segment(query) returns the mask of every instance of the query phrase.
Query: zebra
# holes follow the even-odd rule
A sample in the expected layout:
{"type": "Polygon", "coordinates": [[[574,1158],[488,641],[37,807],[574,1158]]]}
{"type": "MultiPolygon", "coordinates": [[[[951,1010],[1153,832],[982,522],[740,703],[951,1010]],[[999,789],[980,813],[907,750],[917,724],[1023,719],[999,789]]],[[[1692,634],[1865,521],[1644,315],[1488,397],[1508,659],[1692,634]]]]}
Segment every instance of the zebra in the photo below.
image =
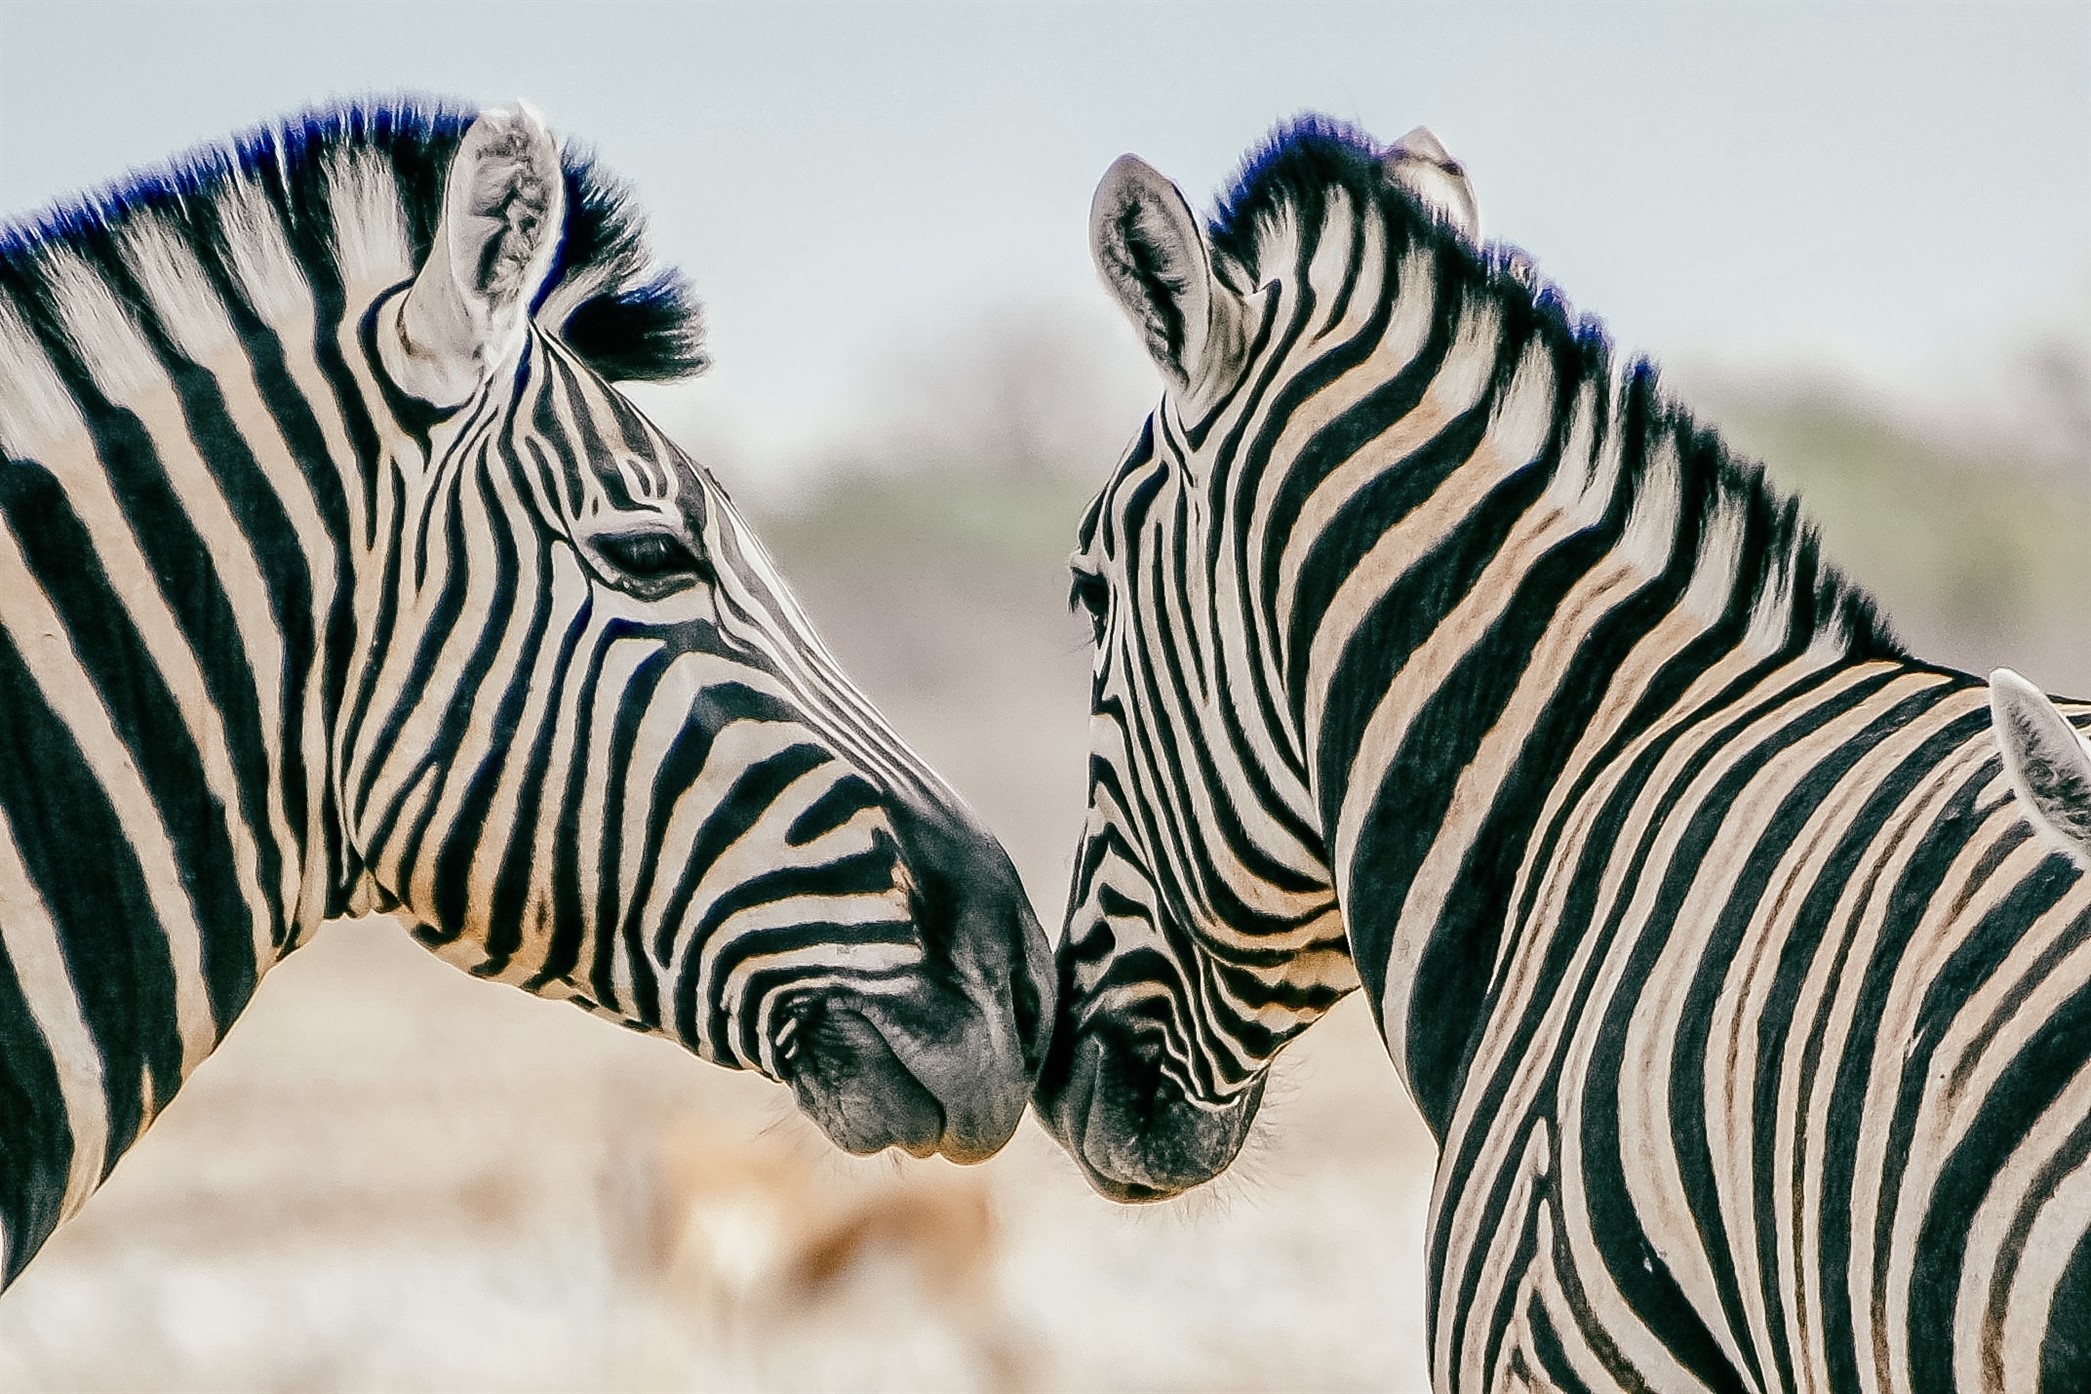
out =
{"type": "Polygon", "coordinates": [[[610,383],[687,377],[705,366],[698,311],[679,275],[655,265],[625,186],[557,141],[535,110],[407,100],[353,104],[285,119],[0,233],[0,1210],[0,1279],[10,1280],[104,1177],[230,1027],[265,972],[335,916],[384,910],[447,961],[780,1081],[838,1146],[979,1160],[1001,1147],[1022,1117],[1050,1018],[1050,953],[1004,851],[844,676],[716,479],[668,440],[610,383]]]}
{"type": "Polygon", "coordinates": [[[2091,703],[2054,703],[2008,671],[1985,681],[1911,656],[1870,598],[1827,561],[1797,506],[1664,394],[1647,362],[1627,360],[1517,253],[1481,245],[1463,170],[1424,136],[1384,151],[1356,128],[1309,116],[1254,150],[1205,226],[1170,181],[1129,155],[1106,173],[1091,211],[1095,261],[1164,377],[1162,399],[1080,523],[1071,599],[1095,627],[1089,797],[1058,958],[1059,1015],[1034,1102],[1097,1191],[1129,1203],[1171,1197],[1220,1173],[1242,1145],[1278,1052],[1353,989],[1363,988],[1400,1078],[1440,1145],[1426,1245],[1430,1374],[1436,1389],[1840,1390],[2091,1389],[2091,758],[2080,738],[2091,703]]]}

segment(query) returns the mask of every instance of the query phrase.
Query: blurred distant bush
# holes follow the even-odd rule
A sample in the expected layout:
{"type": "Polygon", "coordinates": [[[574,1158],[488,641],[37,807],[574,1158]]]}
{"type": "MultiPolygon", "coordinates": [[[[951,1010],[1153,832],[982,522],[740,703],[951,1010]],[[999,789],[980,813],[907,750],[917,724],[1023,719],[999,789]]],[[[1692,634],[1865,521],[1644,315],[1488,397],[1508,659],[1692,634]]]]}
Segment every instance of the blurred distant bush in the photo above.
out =
{"type": "Polygon", "coordinates": [[[946,459],[895,470],[840,469],[824,476],[806,495],[760,518],[761,533],[789,576],[804,570],[830,571],[847,564],[899,565],[938,577],[957,577],[992,588],[1045,574],[1064,591],[1065,564],[1080,514],[1100,481],[1079,477],[1071,470],[1012,470],[989,458],[968,464],[946,459]]]}
{"type": "Polygon", "coordinates": [[[2091,544],[2091,490],[2031,450],[2027,441],[1992,436],[1961,440],[1921,432],[1870,404],[1839,396],[1795,392],[1730,403],[1720,413],[1725,437],[1734,448],[1765,462],[1773,478],[1798,493],[1823,532],[1829,553],[1891,608],[1929,612],[1957,626],[1989,625],[2082,604],[2087,598],[2087,544],[2091,544]]]}
{"type": "MultiPolygon", "coordinates": [[[[1679,395],[1740,454],[1763,462],[1780,487],[1799,494],[1834,560],[1881,600],[1902,636],[1924,657],[1974,667],[2016,661],[2055,682],[2091,686],[2091,351],[2056,341],[2026,355],[2017,398],[1976,423],[1939,424],[1821,373],[1698,381],[1679,395]]],[[[887,425],[828,455],[805,490],[762,511],[761,528],[789,573],[911,574],[919,585],[959,583],[1019,604],[1058,604],[1076,523],[1158,391],[1149,372],[1120,345],[1052,313],[1008,310],[986,317],[940,349],[899,353],[877,371],[887,425]]]]}
{"type": "Polygon", "coordinates": [[[1138,349],[1116,340],[1117,325],[1050,306],[1005,305],[986,312],[942,342],[903,347],[869,373],[877,427],[829,450],[811,473],[810,487],[759,510],[761,532],[790,574],[855,564],[902,565],[932,575],[1037,593],[1040,583],[1064,596],[1065,562],[1081,512],[1119,458],[1159,388],[1138,349]]]}
{"type": "Polygon", "coordinates": [[[1972,423],[1933,424],[1851,389],[1804,384],[1795,379],[1718,386],[1702,396],[1703,418],[1716,425],[1732,449],[1763,462],[1780,486],[1797,493],[1823,535],[1828,554],[1881,601],[1904,638],[1920,655],[1979,669],[2001,661],[2038,670],[2051,683],[2083,687],[2091,678],[2091,352],[2058,342],[2029,354],[2018,399],[1972,423]]]}

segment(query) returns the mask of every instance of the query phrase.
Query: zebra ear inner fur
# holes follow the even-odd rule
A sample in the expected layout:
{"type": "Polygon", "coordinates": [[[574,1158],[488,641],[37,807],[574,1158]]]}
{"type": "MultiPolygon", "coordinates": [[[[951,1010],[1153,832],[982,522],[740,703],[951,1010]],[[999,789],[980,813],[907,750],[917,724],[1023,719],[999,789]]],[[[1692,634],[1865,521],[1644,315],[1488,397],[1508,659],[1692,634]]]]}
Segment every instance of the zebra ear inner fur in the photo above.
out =
{"type": "Polygon", "coordinates": [[[2009,669],[1999,669],[1990,674],[1990,701],[1995,735],[2000,748],[2007,777],[2023,807],[2022,814],[2054,845],[2068,852],[2080,864],[2091,868],[2091,747],[2035,685],[2009,669]]]}
{"type": "Polygon", "coordinates": [[[539,112],[521,103],[482,112],[462,138],[447,175],[443,209],[429,253],[398,310],[397,333],[380,334],[380,349],[387,369],[402,390],[442,408],[459,405],[520,347],[533,305],[552,269],[564,224],[564,176],[557,144],[539,112]]]}
{"type": "Polygon", "coordinates": [[[1216,288],[1206,239],[1179,188],[1135,155],[1120,156],[1105,174],[1093,199],[1091,213],[1091,248],[1098,270],[1145,341],[1159,368],[1179,386],[1195,382],[1214,342],[1216,288]]]}

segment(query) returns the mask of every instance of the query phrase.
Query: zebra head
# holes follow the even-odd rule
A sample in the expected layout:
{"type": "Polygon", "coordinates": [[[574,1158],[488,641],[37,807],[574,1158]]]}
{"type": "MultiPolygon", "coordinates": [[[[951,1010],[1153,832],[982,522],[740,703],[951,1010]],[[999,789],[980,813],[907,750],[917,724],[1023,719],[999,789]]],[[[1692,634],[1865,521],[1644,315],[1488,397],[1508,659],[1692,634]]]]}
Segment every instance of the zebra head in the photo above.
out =
{"type": "Polygon", "coordinates": [[[707,1059],[777,1078],[837,1144],[862,1154],[890,1146],[972,1162],[1000,1148],[1018,1122],[1038,1060],[1051,991],[1048,950],[1005,852],[841,672],[718,483],[647,421],[580,353],[578,303],[604,287],[575,284],[583,250],[564,244],[582,195],[542,120],[524,108],[483,112],[456,145],[428,252],[409,278],[380,289],[353,332],[380,450],[355,585],[356,639],[334,741],[339,797],[362,905],[401,912],[426,944],[462,967],[680,1041],[707,1059]]]}
{"type": "MultiPolygon", "coordinates": [[[[1209,237],[1174,184],[1129,155],[1108,171],[1092,204],[1092,252],[1107,284],[1143,338],[1165,382],[1162,400],[1085,516],[1072,562],[1074,602],[1095,626],[1090,794],[1058,963],[1060,1015],[1036,1097],[1042,1115],[1102,1193],[1121,1200],[1160,1200],[1216,1176],[1240,1150],[1279,1050],[1358,985],[1329,861],[1311,740],[1297,715],[1303,647],[1284,624],[1284,593],[1303,583],[1283,545],[1294,518],[1329,501],[1297,497],[1287,467],[1304,452],[1355,449],[1314,435],[1333,408],[1316,411],[1300,378],[1340,370],[1345,338],[1379,309],[1369,251],[1356,240],[1300,238],[1296,261],[1259,268],[1251,225],[1231,237],[1209,237]]],[[[1385,152],[1378,180],[1385,196],[1471,240],[1479,224],[1463,169],[1421,128],[1385,152]]]]}

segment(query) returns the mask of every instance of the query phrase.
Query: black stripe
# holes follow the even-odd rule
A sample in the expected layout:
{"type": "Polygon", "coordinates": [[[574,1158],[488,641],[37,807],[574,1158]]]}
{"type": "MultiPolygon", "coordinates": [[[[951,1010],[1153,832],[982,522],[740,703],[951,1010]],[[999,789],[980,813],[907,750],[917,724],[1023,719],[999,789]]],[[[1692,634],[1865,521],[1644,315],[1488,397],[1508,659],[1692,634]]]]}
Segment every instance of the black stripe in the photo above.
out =
{"type": "Polygon", "coordinates": [[[2039,1389],[2048,1391],[2091,1389],[2091,1230],[2079,1237],[2055,1290],[2049,1326],[2043,1338],[2039,1370],[2039,1389]]]}
{"type": "MultiPolygon", "coordinates": [[[[144,877],[115,810],[66,726],[57,718],[7,634],[0,632],[0,738],[11,778],[0,783],[0,795],[25,869],[49,911],[83,1019],[102,1056],[109,1132],[104,1174],[142,1129],[142,1103],[149,1093],[155,1111],[170,1098],[180,1078],[182,1048],[178,1033],[173,964],[144,877]]],[[[12,461],[0,478],[11,477],[24,466],[12,461]]]]}
{"type": "MultiPolygon", "coordinates": [[[[1955,1310],[1973,1219],[2002,1165],[2091,1058],[2091,988],[2081,987],[2034,1029],[1993,1084],[1921,1203],[1921,1212],[1903,1221],[1917,1223],[1908,1312],[1911,1385],[1917,1389],[1950,1388],[1956,1344],[1967,1334],[1956,1329],[1955,1310]]],[[[1980,990],[2039,917],[2080,880],[2074,865],[2058,854],[2048,858],[1998,902],[1943,968],[1927,996],[1896,1112],[1914,1111],[1922,1081],[1960,1005],[1980,990]]]]}
{"type": "MultiPolygon", "coordinates": [[[[896,852],[882,833],[867,851],[816,866],[784,868],[755,875],[735,885],[709,903],[691,933],[684,967],[675,984],[675,1025],[677,1036],[694,1047],[702,1038],[712,1059],[729,1062],[736,1057],[729,1029],[736,1018],[742,1032],[740,1047],[753,1057],[753,1010],[726,1011],[737,1004],[720,1000],[708,1004],[703,1033],[698,1028],[696,989],[709,942],[728,918],[755,907],[799,896],[872,896],[891,886],[896,852]]],[[[736,966],[749,959],[806,948],[883,943],[906,946],[917,942],[913,923],[900,920],[870,924],[851,924],[801,921],[785,927],[739,932],[714,952],[712,975],[718,991],[724,992],[736,966]]],[[[792,969],[794,976],[822,969],[792,969]]]]}
{"type": "MultiPolygon", "coordinates": [[[[202,971],[214,1018],[220,1032],[246,1003],[257,978],[251,907],[236,880],[230,821],[236,815],[209,792],[201,756],[179,714],[180,706],[144,643],[138,621],[121,602],[60,482],[39,464],[18,460],[0,471],[0,508],[34,578],[51,602],[124,748],[161,817],[202,937],[202,971]]],[[[102,405],[90,415],[97,454],[112,477],[156,478],[157,462],[149,437],[130,413],[102,405]]],[[[195,541],[184,516],[176,510],[158,524],[168,538],[195,541]]],[[[21,785],[42,797],[69,784],[33,782],[21,785]]],[[[150,914],[132,933],[155,933],[158,919],[150,914]]],[[[199,586],[224,601],[212,577],[199,586]]],[[[218,622],[230,628],[230,618],[214,607],[218,622]]]]}
{"type": "MultiPolygon", "coordinates": [[[[75,1145],[51,1045],[37,1025],[9,954],[0,946],[0,1229],[4,1229],[5,1251],[0,1253],[0,1287],[12,1281],[56,1226],[68,1182],[75,1145]]],[[[5,684],[14,656],[0,636],[0,684],[5,684]]]]}

